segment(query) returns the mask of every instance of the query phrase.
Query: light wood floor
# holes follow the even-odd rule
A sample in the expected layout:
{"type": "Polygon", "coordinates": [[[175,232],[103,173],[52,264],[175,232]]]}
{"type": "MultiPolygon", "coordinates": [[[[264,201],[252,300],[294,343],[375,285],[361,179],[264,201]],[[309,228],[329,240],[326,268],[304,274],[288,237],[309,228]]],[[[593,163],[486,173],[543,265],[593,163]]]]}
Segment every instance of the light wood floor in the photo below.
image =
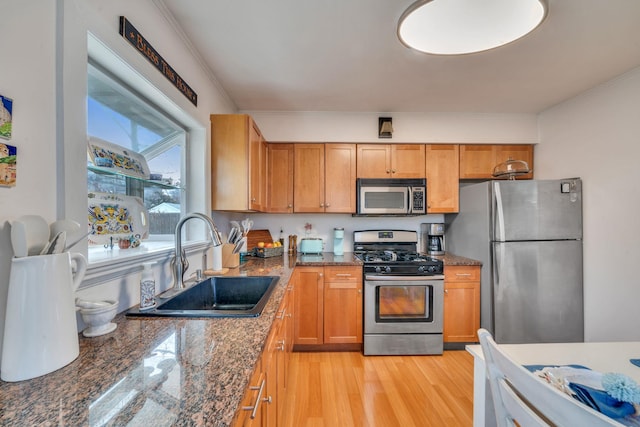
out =
{"type": "Polygon", "coordinates": [[[443,356],[364,356],[358,352],[314,353],[296,352],[292,354],[289,371],[290,373],[282,427],[325,426],[409,427],[414,426],[472,426],[473,360],[471,354],[463,351],[445,351],[443,356]]]}

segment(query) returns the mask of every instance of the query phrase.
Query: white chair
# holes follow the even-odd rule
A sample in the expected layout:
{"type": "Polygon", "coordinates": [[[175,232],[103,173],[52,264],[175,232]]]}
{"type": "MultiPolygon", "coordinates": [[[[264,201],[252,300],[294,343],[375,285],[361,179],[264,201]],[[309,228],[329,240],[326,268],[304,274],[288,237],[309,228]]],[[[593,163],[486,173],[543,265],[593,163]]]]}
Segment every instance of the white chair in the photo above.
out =
{"type": "Polygon", "coordinates": [[[620,423],[596,411],[564,393],[534,375],[525,368],[508,357],[500,348],[486,329],[478,329],[478,335],[483,352],[495,410],[498,427],[516,426],[527,427],[552,426],[565,427],[587,426],[591,427],[608,426],[624,426],[620,423]]]}

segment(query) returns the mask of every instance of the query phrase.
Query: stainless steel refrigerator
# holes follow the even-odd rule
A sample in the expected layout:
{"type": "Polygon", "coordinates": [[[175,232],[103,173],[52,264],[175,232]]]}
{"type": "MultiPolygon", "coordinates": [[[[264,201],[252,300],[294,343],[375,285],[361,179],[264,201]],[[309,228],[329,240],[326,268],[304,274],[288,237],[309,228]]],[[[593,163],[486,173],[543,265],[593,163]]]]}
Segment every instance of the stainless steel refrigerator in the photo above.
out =
{"type": "Polygon", "coordinates": [[[482,261],[481,290],[481,326],[493,332],[496,342],[501,343],[578,342],[584,341],[582,230],[582,181],[577,178],[558,180],[528,180],[494,181],[462,185],[460,189],[460,213],[447,216],[446,251],[482,261]]]}

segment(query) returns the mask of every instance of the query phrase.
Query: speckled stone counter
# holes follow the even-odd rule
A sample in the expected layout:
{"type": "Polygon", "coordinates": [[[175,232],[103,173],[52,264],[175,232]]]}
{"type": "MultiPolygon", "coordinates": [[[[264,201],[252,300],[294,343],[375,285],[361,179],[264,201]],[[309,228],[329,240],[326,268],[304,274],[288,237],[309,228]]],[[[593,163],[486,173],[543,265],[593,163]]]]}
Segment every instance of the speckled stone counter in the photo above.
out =
{"type": "Polygon", "coordinates": [[[261,352],[290,277],[295,258],[286,257],[255,258],[230,271],[227,275],[277,275],[281,278],[259,318],[225,318],[203,319],[168,318],[126,318],[123,312],[116,317],[117,329],[111,333],[97,338],[86,338],[80,335],[80,356],[67,366],[44,376],[16,383],[0,382],[0,426],[63,426],[123,425],[130,424],[152,426],[225,426],[230,424],[261,352]]]}
{"type": "Polygon", "coordinates": [[[104,426],[139,425],[154,426],[226,426],[231,423],[261,352],[295,265],[361,265],[360,261],[348,253],[340,257],[325,253],[320,255],[304,255],[267,258],[250,258],[238,268],[230,270],[226,275],[276,275],[281,278],[259,318],[219,318],[197,319],[175,318],[133,318],[120,314],[113,320],[118,326],[114,332],[100,337],[86,338],[80,335],[80,356],[67,366],[44,376],[16,383],[0,382],[0,426],[104,426]]]}
{"type": "Polygon", "coordinates": [[[341,265],[349,266],[350,265],[363,265],[362,261],[357,258],[351,253],[347,253],[339,256],[329,252],[325,252],[320,254],[302,254],[298,253],[296,257],[296,265],[300,266],[341,265]]]}
{"type": "Polygon", "coordinates": [[[442,259],[446,267],[448,265],[453,266],[476,266],[476,265],[480,266],[483,264],[480,261],[452,254],[447,253],[442,256],[436,256],[433,258],[442,259]]]}

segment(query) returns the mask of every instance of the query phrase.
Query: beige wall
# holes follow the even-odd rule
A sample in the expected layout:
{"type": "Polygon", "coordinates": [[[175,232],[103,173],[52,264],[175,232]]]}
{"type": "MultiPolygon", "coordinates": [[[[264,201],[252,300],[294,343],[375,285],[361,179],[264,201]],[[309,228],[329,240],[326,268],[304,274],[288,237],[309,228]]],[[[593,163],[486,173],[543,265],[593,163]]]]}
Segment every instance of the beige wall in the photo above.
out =
{"type": "Polygon", "coordinates": [[[542,178],[582,177],[583,181],[585,330],[585,338],[590,341],[640,340],[640,322],[637,312],[640,299],[640,283],[637,272],[640,261],[640,220],[640,169],[637,164],[640,157],[640,67],[561,104],[542,112],[539,119],[540,143],[536,151],[536,176],[542,178]]]}

